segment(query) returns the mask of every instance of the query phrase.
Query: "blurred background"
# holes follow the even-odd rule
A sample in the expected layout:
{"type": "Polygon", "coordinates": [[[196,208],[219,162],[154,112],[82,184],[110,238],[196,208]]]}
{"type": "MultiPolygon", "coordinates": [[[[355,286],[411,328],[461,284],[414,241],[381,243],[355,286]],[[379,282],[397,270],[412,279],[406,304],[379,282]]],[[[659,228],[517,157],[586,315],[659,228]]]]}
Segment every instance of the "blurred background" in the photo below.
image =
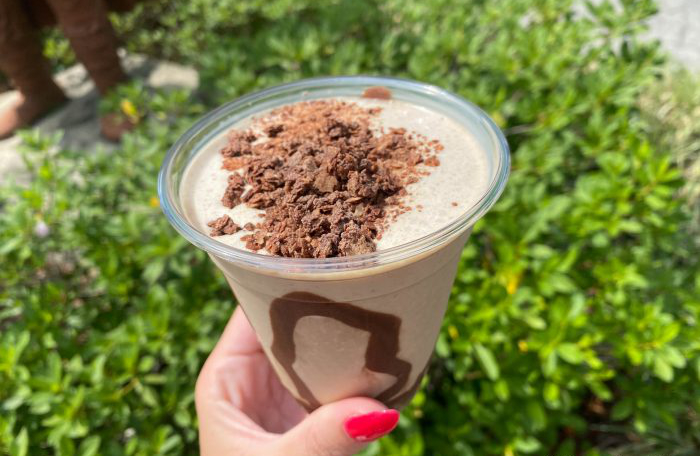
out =
{"type": "MultiPolygon", "coordinates": [[[[551,456],[700,455],[700,97],[700,5],[697,1],[449,0],[143,0],[127,12],[108,14],[119,40],[118,53],[129,79],[105,91],[97,90],[72,48],[69,34],[42,27],[40,43],[59,87],[71,100],[0,144],[0,455],[197,455],[193,387],[197,374],[235,305],[227,285],[205,255],[172,230],[160,211],[155,187],[157,171],[168,147],[204,112],[250,91],[311,76],[361,73],[407,77],[449,88],[484,108],[506,133],[513,155],[512,177],[500,202],[476,227],[463,258],[432,364],[418,395],[403,413],[398,430],[368,448],[365,455],[544,455],[551,456]],[[118,143],[99,135],[102,117],[128,127],[118,143]]],[[[0,77],[0,105],[16,96],[8,79],[0,77]]]]}

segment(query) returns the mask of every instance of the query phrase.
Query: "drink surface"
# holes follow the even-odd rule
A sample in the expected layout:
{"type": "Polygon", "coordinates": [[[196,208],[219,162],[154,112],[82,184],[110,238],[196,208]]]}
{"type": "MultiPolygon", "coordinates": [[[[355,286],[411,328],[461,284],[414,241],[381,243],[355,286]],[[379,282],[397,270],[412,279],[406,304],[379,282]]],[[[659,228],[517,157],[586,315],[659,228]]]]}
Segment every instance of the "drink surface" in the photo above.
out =
{"type": "MultiPolygon", "coordinates": [[[[458,218],[475,205],[487,192],[491,173],[486,153],[467,129],[443,114],[417,105],[397,100],[386,100],[346,97],[341,100],[355,103],[364,108],[380,107],[381,111],[372,121],[371,127],[375,129],[404,128],[409,131],[439,142],[444,148],[436,155],[440,162],[439,166],[425,168],[429,173],[406,187],[407,194],[403,201],[411,209],[385,225],[381,238],[376,240],[377,251],[405,244],[439,230],[458,218]]],[[[223,158],[219,151],[228,143],[225,132],[205,146],[187,167],[181,183],[180,192],[186,217],[193,226],[203,233],[209,233],[208,223],[226,214],[238,225],[260,222],[263,211],[240,204],[230,209],[222,205],[221,198],[227,186],[229,172],[222,168],[223,158]]],[[[240,239],[248,233],[243,230],[234,234],[219,236],[215,239],[236,248],[246,250],[245,242],[240,239]]],[[[234,129],[245,129],[252,121],[248,119],[230,126],[234,129]]],[[[264,112],[255,116],[264,118],[264,112]]],[[[267,253],[262,249],[257,253],[267,253]]]]}

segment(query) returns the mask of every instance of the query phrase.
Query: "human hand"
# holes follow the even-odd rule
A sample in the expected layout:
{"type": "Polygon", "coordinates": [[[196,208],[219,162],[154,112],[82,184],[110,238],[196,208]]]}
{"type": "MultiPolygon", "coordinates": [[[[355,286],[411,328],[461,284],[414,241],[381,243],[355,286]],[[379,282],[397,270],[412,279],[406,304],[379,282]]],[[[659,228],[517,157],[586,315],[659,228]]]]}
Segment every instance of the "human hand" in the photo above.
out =
{"type": "Polygon", "coordinates": [[[222,336],[203,367],[196,384],[195,400],[199,423],[200,452],[202,456],[273,455],[295,456],[350,455],[360,451],[369,442],[389,433],[397,425],[399,413],[370,398],[352,398],[325,405],[308,414],[280,383],[247,319],[239,306],[228,323],[222,336]]]}

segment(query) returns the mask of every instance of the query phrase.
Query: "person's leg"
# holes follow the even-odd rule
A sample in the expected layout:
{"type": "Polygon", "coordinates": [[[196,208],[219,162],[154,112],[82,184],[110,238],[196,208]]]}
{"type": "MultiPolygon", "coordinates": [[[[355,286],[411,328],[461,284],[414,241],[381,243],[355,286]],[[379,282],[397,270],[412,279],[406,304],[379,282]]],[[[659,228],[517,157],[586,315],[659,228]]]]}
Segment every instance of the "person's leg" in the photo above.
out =
{"type": "Polygon", "coordinates": [[[19,96],[4,105],[0,110],[0,139],[10,136],[19,128],[26,127],[39,117],[66,100],[65,95],[52,79],[50,66],[44,57],[37,32],[32,26],[21,4],[21,0],[0,0],[0,70],[9,77],[19,92],[19,96]]]}
{"type": "Polygon", "coordinates": [[[126,80],[126,75],[121,67],[117,52],[117,41],[111,24],[107,16],[107,10],[103,0],[47,0],[56,17],[60,28],[68,39],[78,59],[83,63],[101,94],[105,94],[118,84],[126,80]]]}

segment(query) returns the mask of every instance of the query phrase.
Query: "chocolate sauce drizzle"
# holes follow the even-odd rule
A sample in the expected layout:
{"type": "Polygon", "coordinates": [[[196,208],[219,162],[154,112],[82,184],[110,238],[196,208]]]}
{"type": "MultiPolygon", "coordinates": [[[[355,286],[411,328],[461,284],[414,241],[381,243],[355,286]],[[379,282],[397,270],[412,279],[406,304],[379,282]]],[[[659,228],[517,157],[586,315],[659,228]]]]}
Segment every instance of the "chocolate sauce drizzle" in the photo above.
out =
{"type": "Polygon", "coordinates": [[[293,292],[276,299],[271,303],[270,315],[273,337],[271,348],[272,353],[295,385],[304,407],[310,412],[321,405],[295,370],[293,365],[296,359],[296,349],[294,339],[294,331],[299,320],[307,316],[320,316],[337,320],[344,324],[371,333],[365,356],[365,368],[374,372],[392,375],[397,379],[392,385],[377,395],[376,399],[391,407],[403,405],[415,394],[427,365],[411,387],[405,392],[397,396],[407,383],[412,367],[411,363],[398,358],[401,318],[390,314],[371,311],[346,303],[335,302],[321,296],[305,292],[293,292]]]}

